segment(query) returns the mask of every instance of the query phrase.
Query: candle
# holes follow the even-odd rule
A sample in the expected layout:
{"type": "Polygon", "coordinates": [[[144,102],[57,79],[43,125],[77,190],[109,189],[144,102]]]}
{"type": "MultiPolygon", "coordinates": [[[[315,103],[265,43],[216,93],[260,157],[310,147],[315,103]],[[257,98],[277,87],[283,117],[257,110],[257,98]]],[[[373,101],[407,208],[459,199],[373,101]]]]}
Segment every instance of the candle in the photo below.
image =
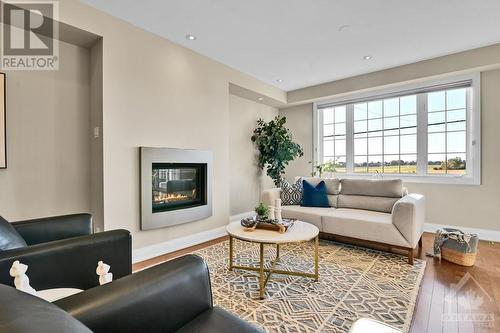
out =
{"type": "Polygon", "coordinates": [[[275,219],[280,222],[282,221],[281,208],[279,210],[278,208],[275,212],[275,219]]]}
{"type": "Polygon", "coordinates": [[[281,210],[281,199],[277,198],[276,200],[275,198],[275,206],[277,210],[281,210]]]}
{"type": "Polygon", "coordinates": [[[275,207],[271,206],[269,206],[269,217],[268,215],[269,220],[275,220],[275,207]]]}

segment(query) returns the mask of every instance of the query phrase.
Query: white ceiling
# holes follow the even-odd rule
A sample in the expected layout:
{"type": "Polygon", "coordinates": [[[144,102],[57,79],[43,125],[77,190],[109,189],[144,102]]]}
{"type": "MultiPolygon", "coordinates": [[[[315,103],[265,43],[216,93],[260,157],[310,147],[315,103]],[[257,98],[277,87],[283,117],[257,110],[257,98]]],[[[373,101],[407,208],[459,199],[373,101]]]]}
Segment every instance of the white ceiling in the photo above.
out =
{"type": "Polygon", "coordinates": [[[500,0],[259,0],[81,0],[84,2],[129,22],[287,91],[351,76],[370,72],[500,42],[500,0]],[[189,32],[198,38],[194,41],[188,41],[185,37],[189,32]],[[374,56],[372,60],[363,60],[364,55],[374,56]]]}

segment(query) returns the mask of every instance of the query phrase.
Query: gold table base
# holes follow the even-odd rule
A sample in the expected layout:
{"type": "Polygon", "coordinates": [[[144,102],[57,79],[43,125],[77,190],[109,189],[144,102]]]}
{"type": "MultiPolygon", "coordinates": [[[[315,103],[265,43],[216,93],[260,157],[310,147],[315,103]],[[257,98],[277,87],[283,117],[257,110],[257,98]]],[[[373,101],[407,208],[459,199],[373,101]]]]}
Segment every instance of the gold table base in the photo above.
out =
{"type": "MultiPolygon", "coordinates": [[[[234,253],[233,249],[234,241],[234,237],[230,235],[229,238],[229,270],[239,269],[259,272],[259,298],[264,300],[264,292],[268,281],[273,273],[294,276],[312,278],[318,281],[319,277],[318,267],[319,265],[319,235],[314,238],[315,248],[315,253],[314,257],[315,263],[315,274],[297,271],[288,271],[276,269],[274,268],[279,260],[280,250],[280,244],[276,243],[271,243],[253,242],[255,243],[259,243],[260,247],[259,267],[255,267],[236,265],[233,264],[233,257],[234,253]],[[264,268],[264,244],[272,244],[276,245],[276,258],[273,260],[270,268],[264,268]]],[[[243,241],[252,242],[252,241],[243,240],[243,241]]]]}

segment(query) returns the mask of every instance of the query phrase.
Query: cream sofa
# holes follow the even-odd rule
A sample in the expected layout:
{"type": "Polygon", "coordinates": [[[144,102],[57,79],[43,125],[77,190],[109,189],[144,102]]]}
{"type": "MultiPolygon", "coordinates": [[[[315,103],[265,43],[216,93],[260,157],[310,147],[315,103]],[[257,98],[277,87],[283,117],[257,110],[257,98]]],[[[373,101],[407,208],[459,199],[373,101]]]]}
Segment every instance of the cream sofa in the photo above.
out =
{"type": "MultiPolygon", "coordinates": [[[[319,228],[322,237],[340,236],[341,240],[361,240],[370,245],[382,245],[407,251],[409,264],[413,264],[413,252],[417,245],[421,245],[425,212],[425,199],[423,195],[417,194],[408,194],[400,179],[388,180],[340,179],[304,178],[303,178],[316,186],[322,179],[326,185],[330,208],[304,207],[297,205],[282,206],[282,217],[287,218],[295,218],[313,224],[319,228]]],[[[268,189],[262,193],[262,202],[268,205],[274,205],[275,199],[280,197],[280,188],[268,189]]]]}

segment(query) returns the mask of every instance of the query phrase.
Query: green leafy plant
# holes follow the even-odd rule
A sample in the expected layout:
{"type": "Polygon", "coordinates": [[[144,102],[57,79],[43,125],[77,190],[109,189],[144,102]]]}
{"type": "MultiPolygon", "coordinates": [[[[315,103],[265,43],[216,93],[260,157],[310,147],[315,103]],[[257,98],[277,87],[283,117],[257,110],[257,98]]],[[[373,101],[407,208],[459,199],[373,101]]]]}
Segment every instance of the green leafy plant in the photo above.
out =
{"type": "Polygon", "coordinates": [[[323,172],[336,172],[337,163],[337,159],[336,158],[332,161],[331,161],[321,164],[319,164],[315,161],[309,161],[309,164],[313,164],[312,165],[313,170],[311,174],[312,177],[319,176],[317,177],[322,177],[323,172]]]}
{"type": "Polygon", "coordinates": [[[273,121],[266,122],[260,118],[257,122],[257,127],[254,131],[251,139],[255,144],[259,152],[258,164],[261,169],[266,168],[267,175],[273,179],[275,185],[279,186],[282,178],[285,172],[285,169],[289,162],[293,160],[297,157],[303,156],[303,151],[299,144],[293,142],[291,132],[284,126],[286,122],[286,117],[277,116],[273,121]]]}
{"type": "Polygon", "coordinates": [[[269,215],[269,207],[265,205],[261,202],[256,208],[255,206],[255,211],[259,217],[261,217],[267,219],[269,215]]]}

